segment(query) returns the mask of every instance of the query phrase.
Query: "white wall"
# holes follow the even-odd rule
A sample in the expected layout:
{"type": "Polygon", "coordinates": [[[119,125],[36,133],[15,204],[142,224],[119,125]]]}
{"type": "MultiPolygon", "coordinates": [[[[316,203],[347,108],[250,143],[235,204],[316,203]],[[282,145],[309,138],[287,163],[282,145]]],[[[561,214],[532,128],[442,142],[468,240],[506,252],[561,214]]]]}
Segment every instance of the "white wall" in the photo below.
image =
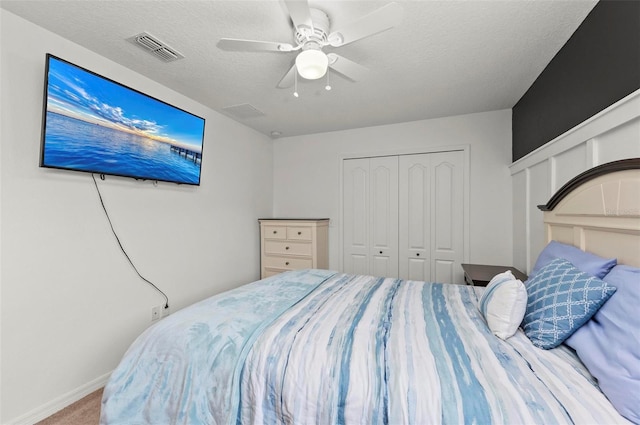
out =
{"type": "Polygon", "coordinates": [[[347,155],[362,156],[412,151],[416,152],[450,146],[469,146],[470,158],[470,208],[469,261],[490,264],[510,264],[512,260],[512,237],[511,184],[508,166],[511,162],[511,110],[498,111],[358,129],[279,139],[274,142],[274,213],[276,217],[327,217],[331,219],[330,230],[330,268],[338,270],[340,266],[340,195],[340,176],[341,158],[347,155]]]}
{"type": "Polygon", "coordinates": [[[595,166],[620,159],[640,157],[640,89],[522,158],[510,166],[513,184],[514,256],[514,265],[524,271],[530,271],[539,254],[546,244],[543,219],[543,214],[536,205],[546,204],[552,195],[573,177],[595,166]]]}
{"type": "Polygon", "coordinates": [[[163,298],[136,276],[118,248],[103,213],[90,175],[39,168],[45,53],[51,53],[207,119],[201,187],[189,187],[108,177],[99,183],[107,207],[120,238],[142,274],[167,292],[173,311],[215,293],[259,278],[258,218],[272,213],[272,143],[268,138],[150,80],[0,9],[1,47],[0,207],[1,235],[0,239],[1,323],[1,423],[33,422],[102,385],[132,340],[150,323],[151,307],[163,304],[163,298]]]}

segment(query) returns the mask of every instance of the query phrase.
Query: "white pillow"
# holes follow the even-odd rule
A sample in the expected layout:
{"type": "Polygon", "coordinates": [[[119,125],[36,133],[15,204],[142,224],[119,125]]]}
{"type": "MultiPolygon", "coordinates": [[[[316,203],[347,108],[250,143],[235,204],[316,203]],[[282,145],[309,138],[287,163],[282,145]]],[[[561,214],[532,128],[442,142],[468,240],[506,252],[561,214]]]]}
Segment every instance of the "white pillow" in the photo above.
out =
{"type": "Polygon", "coordinates": [[[504,340],[512,336],[517,330],[524,317],[527,305],[527,292],[525,286],[521,281],[516,279],[510,271],[506,271],[495,276],[489,283],[480,300],[479,308],[489,327],[493,334],[504,340]]]}

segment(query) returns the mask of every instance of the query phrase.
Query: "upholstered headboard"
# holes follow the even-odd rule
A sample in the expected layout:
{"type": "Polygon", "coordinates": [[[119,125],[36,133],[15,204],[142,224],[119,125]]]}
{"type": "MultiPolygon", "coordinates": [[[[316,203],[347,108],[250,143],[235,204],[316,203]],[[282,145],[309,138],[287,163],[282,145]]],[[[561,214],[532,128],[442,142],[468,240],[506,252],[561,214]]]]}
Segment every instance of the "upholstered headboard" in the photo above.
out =
{"type": "Polygon", "coordinates": [[[581,249],[608,258],[617,258],[619,263],[640,267],[640,158],[632,158],[605,164],[595,167],[577,176],[560,189],[546,205],[538,206],[544,213],[544,219],[547,242],[553,240],[573,245],[581,249]]]}

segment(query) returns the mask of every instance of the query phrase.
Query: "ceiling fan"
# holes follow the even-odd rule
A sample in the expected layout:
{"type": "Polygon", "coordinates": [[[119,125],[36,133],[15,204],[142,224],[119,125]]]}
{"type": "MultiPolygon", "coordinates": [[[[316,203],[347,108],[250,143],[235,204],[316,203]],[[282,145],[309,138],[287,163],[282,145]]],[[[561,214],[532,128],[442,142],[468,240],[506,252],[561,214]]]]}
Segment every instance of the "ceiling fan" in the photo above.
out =
{"type": "Polygon", "coordinates": [[[324,11],[314,8],[310,8],[307,0],[283,0],[291,18],[293,25],[295,44],[277,42],[224,38],[220,39],[216,46],[224,50],[240,51],[299,52],[293,65],[280,81],[276,87],[285,88],[293,85],[297,74],[303,78],[312,80],[322,78],[330,68],[353,81],[358,81],[369,69],[333,52],[325,53],[322,49],[327,46],[339,47],[392,28],[400,22],[402,15],[402,8],[395,2],[390,3],[360,18],[343,28],[331,31],[329,17],[324,11]]]}

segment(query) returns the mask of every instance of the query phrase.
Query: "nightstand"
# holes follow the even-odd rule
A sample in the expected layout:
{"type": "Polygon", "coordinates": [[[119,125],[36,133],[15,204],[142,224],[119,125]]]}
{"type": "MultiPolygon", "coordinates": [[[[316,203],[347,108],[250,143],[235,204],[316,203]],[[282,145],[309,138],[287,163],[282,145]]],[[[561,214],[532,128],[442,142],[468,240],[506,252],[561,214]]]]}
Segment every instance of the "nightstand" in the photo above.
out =
{"type": "Polygon", "coordinates": [[[474,286],[486,286],[495,275],[510,270],[516,278],[524,282],[529,277],[514,267],[493,265],[467,264],[461,264],[464,272],[464,277],[467,284],[474,286]]]}

